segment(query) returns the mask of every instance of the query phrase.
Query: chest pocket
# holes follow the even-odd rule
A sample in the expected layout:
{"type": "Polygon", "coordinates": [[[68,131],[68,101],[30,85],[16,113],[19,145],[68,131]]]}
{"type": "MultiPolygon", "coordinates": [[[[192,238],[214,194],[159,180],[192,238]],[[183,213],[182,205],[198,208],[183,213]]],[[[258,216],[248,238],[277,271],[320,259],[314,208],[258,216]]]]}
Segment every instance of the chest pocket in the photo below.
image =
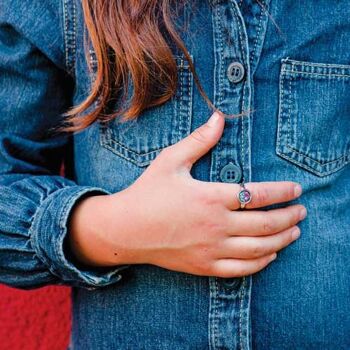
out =
{"type": "Polygon", "coordinates": [[[329,175],[339,170],[349,163],[350,157],[350,66],[337,64],[326,64],[296,61],[288,58],[282,60],[280,79],[280,87],[278,125],[276,151],[279,156],[316,175],[321,177],[329,175]]]}
{"type": "MultiPolygon", "coordinates": [[[[184,57],[180,56],[175,57],[178,70],[178,84],[176,93],[172,99],[160,106],[149,108],[143,111],[136,119],[128,121],[122,122],[117,118],[107,123],[99,123],[99,135],[100,145],[111,151],[116,155],[140,167],[147,166],[159,154],[162,149],[175,143],[191,133],[192,111],[193,77],[188,64],[184,57]]],[[[92,60],[91,64],[93,75],[96,68],[96,63],[92,55],[92,60]]]]}

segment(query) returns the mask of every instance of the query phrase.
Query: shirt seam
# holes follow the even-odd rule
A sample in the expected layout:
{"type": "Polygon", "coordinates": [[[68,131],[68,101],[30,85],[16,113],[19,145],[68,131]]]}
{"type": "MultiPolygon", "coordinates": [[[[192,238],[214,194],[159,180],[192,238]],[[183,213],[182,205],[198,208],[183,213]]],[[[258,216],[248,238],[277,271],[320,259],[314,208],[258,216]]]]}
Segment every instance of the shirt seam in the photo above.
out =
{"type": "Polygon", "coordinates": [[[68,73],[74,76],[75,68],[76,44],[76,5],[74,0],[63,0],[63,21],[64,41],[65,49],[64,47],[65,59],[65,65],[68,73]]]}

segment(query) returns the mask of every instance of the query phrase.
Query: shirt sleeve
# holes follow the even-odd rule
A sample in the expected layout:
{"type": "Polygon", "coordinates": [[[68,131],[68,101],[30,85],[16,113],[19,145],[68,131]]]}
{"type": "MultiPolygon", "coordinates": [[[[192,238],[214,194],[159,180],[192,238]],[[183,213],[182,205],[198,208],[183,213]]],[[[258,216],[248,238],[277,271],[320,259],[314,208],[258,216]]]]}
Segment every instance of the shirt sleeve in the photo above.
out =
{"type": "Polygon", "coordinates": [[[63,70],[59,68],[38,48],[14,27],[0,20],[0,282],[16,288],[30,289],[48,285],[58,284],[93,289],[116,283],[122,278],[120,271],[131,265],[124,265],[105,268],[82,266],[74,260],[67,247],[66,241],[69,216],[75,204],[85,196],[94,195],[111,194],[103,188],[79,185],[72,180],[60,175],[60,168],[71,137],[62,134],[54,136],[50,131],[60,120],[62,112],[69,108],[74,83],[63,70]]]}

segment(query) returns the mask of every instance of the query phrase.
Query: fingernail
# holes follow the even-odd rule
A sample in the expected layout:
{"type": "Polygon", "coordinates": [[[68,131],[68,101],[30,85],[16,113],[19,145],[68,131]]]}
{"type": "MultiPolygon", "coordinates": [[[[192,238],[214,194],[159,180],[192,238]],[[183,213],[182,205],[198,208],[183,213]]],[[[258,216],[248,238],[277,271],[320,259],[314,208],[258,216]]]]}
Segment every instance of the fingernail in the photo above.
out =
{"type": "Polygon", "coordinates": [[[302,209],[301,210],[299,215],[300,219],[301,220],[302,220],[306,217],[307,213],[307,211],[305,207],[302,209]]]}
{"type": "Polygon", "coordinates": [[[208,119],[207,124],[210,126],[215,126],[217,122],[218,121],[220,116],[219,115],[217,112],[214,112],[210,118],[208,119]]]}
{"type": "Polygon", "coordinates": [[[294,193],[295,197],[299,197],[302,193],[302,189],[301,184],[300,186],[299,184],[295,186],[294,189],[294,193]]]}
{"type": "Polygon", "coordinates": [[[292,235],[293,240],[295,240],[300,237],[300,230],[299,228],[295,228],[294,230],[293,228],[292,235]]]}
{"type": "Polygon", "coordinates": [[[277,257],[277,253],[275,253],[271,256],[270,261],[271,261],[275,260],[277,257]]]}

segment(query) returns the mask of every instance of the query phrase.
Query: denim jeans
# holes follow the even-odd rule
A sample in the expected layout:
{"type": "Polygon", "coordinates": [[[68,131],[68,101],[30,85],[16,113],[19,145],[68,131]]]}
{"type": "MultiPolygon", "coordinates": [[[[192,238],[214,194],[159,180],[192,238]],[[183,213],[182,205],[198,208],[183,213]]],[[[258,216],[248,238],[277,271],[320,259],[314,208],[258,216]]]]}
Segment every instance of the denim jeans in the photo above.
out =
{"type": "MultiPolygon", "coordinates": [[[[260,272],[241,278],[226,278],[191,275],[144,264],[121,265],[110,268],[86,268],[76,262],[66,247],[67,224],[72,207],[85,196],[118,192],[132,184],[164,148],[179,141],[208,119],[210,110],[197,89],[187,61],[179,50],[174,48],[179,75],[176,95],[164,105],[145,110],[137,120],[123,124],[114,120],[105,125],[98,121],[82,132],[68,135],[54,134],[50,131],[62,118],[62,113],[86,97],[96,73],[95,51],[90,47],[91,72],[84,55],[83,40],[84,23],[80,2],[73,0],[1,0],[0,8],[0,282],[17,288],[30,289],[53,284],[71,286],[73,323],[70,350],[172,349],[249,350],[350,349],[350,44],[350,2],[346,0],[222,0],[188,1],[176,21],[188,28],[180,33],[192,57],[202,85],[216,107],[228,114],[245,113],[243,117],[227,120],[222,138],[214,148],[193,165],[191,173],[194,178],[211,182],[274,181],[290,180],[302,183],[303,195],[294,203],[302,203],[308,209],[308,217],[300,224],[302,236],[280,252],[276,260],[260,272]],[[59,173],[62,161],[66,170],[65,178],[59,173]]],[[[274,209],[288,204],[270,206],[274,209]]]]}

